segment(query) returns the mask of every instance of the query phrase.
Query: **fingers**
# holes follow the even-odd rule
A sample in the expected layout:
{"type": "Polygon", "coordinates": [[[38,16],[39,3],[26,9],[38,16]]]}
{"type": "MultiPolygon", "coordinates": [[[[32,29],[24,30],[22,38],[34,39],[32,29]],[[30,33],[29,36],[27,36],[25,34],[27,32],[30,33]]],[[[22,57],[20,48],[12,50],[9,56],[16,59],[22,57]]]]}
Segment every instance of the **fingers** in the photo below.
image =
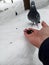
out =
{"type": "Polygon", "coordinates": [[[38,30],[30,28],[24,30],[24,35],[27,37],[36,35],[34,34],[37,33],[38,30]],[[27,32],[28,30],[32,30],[32,31],[29,35],[27,32]]]}
{"type": "Polygon", "coordinates": [[[34,35],[34,33],[29,34],[26,32],[24,32],[25,37],[29,38],[30,37],[34,35]]]}
{"type": "Polygon", "coordinates": [[[42,25],[44,27],[48,27],[48,26],[43,20],[42,25]]]}
{"type": "Polygon", "coordinates": [[[27,30],[33,30],[31,31],[36,32],[38,30],[31,28],[27,28],[29,29],[25,29],[24,32],[27,32],[27,30]]]}
{"type": "Polygon", "coordinates": [[[35,31],[31,28],[26,29],[24,31],[24,35],[27,37],[31,35],[33,33],[28,34],[27,30],[28,32],[30,30],[35,31]]]}

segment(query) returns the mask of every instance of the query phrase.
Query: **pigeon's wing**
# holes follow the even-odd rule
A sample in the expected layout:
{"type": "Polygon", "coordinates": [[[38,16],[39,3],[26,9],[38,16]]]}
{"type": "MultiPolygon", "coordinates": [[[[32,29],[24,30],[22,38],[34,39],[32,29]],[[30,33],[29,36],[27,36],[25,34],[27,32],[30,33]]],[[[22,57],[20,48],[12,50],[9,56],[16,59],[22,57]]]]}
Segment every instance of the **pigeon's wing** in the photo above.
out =
{"type": "Polygon", "coordinates": [[[28,19],[32,22],[34,22],[34,14],[31,12],[29,12],[28,17],[28,19]]]}
{"type": "Polygon", "coordinates": [[[37,22],[38,23],[40,23],[40,16],[39,12],[36,16],[37,22]]]}

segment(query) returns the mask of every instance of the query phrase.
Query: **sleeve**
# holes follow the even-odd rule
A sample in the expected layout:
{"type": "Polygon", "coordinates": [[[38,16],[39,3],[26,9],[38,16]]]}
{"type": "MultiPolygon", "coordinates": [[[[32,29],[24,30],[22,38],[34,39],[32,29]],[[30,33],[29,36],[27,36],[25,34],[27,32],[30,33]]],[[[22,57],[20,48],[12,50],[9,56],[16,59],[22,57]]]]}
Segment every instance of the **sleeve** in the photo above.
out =
{"type": "Polygon", "coordinates": [[[49,38],[47,38],[42,44],[39,49],[39,58],[43,63],[45,65],[49,65],[49,38]]]}

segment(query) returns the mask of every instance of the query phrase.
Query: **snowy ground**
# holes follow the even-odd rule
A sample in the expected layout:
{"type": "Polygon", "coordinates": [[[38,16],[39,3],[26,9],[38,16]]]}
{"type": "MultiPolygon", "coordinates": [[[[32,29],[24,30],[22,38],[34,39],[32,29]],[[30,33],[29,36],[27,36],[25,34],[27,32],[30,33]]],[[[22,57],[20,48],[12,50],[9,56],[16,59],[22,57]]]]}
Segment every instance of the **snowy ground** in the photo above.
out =
{"type": "Polygon", "coordinates": [[[30,0],[30,2],[35,1],[35,4],[38,9],[41,8],[47,7],[49,4],[49,0],[30,0]]]}
{"type": "MultiPolygon", "coordinates": [[[[35,47],[32,46],[34,45],[29,44],[29,43],[25,38],[23,32],[23,31],[25,28],[34,27],[28,24],[30,23],[28,19],[27,20],[27,15],[28,11],[27,11],[22,14],[18,16],[16,16],[12,19],[7,22],[5,19],[6,23],[2,23],[2,26],[0,23],[0,65],[38,65],[40,64],[43,65],[39,62],[38,57],[38,48],[35,52],[35,47]]],[[[49,18],[47,18],[49,15],[48,10],[49,12],[49,9],[45,10],[47,9],[42,9],[44,10],[39,10],[41,17],[42,15],[41,20],[45,20],[48,24],[49,22],[48,23],[49,19],[49,18]]],[[[41,28],[41,25],[38,26],[40,26],[39,29],[41,28]]],[[[34,28],[37,28],[38,29],[35,25],[34,28]]]]}
{"type": "MultiPolygon", "coordinates": [[[[17,16],[15,16],[15,12],[13,11],[16,11],[12,9],[14,8],[10,8],[9,10],[2,13],[0,13],[0,65],[42,65],[38,58],[38,49],[36,49],[33,45],[29,44],[29,43],[25,37],[23,31],[25,28],[34,27],[32,28],[40,29],[41,27],[40,23],[39,26],[40,27],[32,26],[30,25],[30,21],[28,20],[27,15],[28,11],[25,11],[21,14],[17,16]]],[[[38,11],[40,12],[41,18],[41,22],[43,20],[47,22],[48,25],[49,23],[49,17],[48,19],[49,15],[49,9],[39,9],[38,11]]]]}
{"type": "Polygon", "coordinates": [[[7,21],[7,22],[15,17],[15,13],[16,11],[18,15],[24,11],[24,7],[23,0],[16,0],[16,2],[14,1],[13,5],[11,2],[9,3],[6,2],[6,3],[1,2],[0,5],[0,24],[3,23],[5,23],[7,21]],[[6,21],[5,20],[6,18],[6,21]]]}

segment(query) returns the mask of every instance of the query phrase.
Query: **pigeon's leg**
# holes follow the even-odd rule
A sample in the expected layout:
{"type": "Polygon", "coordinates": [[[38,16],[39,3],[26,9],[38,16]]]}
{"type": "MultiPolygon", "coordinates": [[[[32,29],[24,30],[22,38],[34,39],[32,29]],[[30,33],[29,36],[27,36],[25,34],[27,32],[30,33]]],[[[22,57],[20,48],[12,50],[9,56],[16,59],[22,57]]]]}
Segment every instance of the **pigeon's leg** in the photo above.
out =
{"type": "Polygon", "coordinates": [[[34,21],[33,24],[34,26],[34,21]]]}
{"type": "Polygon", "coordinates": [[[37,26],[39,25],[37,24],[36,24],[37,26]]]}

